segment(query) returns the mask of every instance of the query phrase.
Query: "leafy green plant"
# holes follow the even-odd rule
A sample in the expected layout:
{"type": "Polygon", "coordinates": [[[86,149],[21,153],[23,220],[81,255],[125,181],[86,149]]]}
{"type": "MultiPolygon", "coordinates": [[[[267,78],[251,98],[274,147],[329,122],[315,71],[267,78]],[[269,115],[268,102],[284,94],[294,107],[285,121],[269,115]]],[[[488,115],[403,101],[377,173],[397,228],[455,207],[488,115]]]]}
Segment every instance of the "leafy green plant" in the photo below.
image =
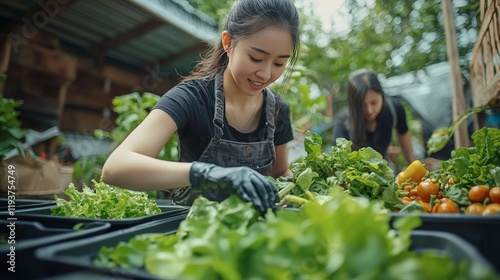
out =
{"type": "Polygon", "coordinates": [[[84,218],[113,219],[119,219],[132,218],[161,213],[161,209],[157,205],[155,201],[148,199],[146,192],[133,191],[109,185],[101,181],[92,180],[94,186],[93,190],[85,184],[81,192],[77,190],[73,183],[63,193],[69,197],[69,201],[55,195],[57,207],[51,208],[51,214],[55,216],[75,217],[84,218]]]}
{"type": "MultiPolygon", "coordinates": [[[[98,139],[110,139],[113,141],[107,154],[95,157],[83,158],[75,162],[73,177],[76,180],[81,179],[83,183],[89,183],[91,179],[99,179],[101,175],[103,165],[110,153],[143,121],[154,106],[159,101],[160,96],[148,92],[141,94],[134,92],[129,94],[114,97],[112,101],[113,107],[113,111],[118,114],[116,121],[116,127],[109,131],[98,129],[94,130],[94,136],[98,139]]],[[[176,160],[178,155],[177,152],[177,137],[175,134],[166,145],[161,150],[157,158],[165,160],[176,160]]]]}
{"type": "Polygon", "coordinates": [[[352,142],[342,138],[336,140],[336,145],[332,146],[330,152],[323,152],[322,145],[322,139],[320,135],[311,131],[307,131],[304,144],[307,155],[302,161],[298,161],[292,164],[293,177],[280,177],[275,182],[279,190],[281,203],[292,206],[299,206],[309,201],[322,200],[335,189],[341,189],[355,197],[364,197],[370,200],[383,200],[388,210],[401,207],[402,203],[396,194],[394,173],[380,153],[369,147],[355,151],[351,150],[352,142]]]}
{"type": "Polygon", "coordinates": [[[471,202],[468,196],[468,192],[473,186],[482,185],[493,187],[500,185],[500,130],[495,128],[489,128],[485,127],[478,130],[472,134],[473,147],[461,147],[453,151],[450,158],[442,162],[442,168],[434,171],[430,172],[429,177],[437,180],[438,184],[444,186],[444,195],[456,202],[462,207],[468,206],[471,202]],[[452,178],[453,184],[448,184],[450,178],[452,178]]]}
{"type": "MultiPolygon", "coordinates": [[[[3,93],[0,91],[0,160],[3,160],[8,152],[9,152],[13,149],[17,149],[19,153],[24,157],[25,153],[22,143],[22,138],[27,134],[27,130],[21,128],[21,123],[19,119],[18,120],[19,113],[16,109],[22,104],[23,100],[16,100],[8,98],[3,97],[3,93]]],[[[5,73],[0,76],[0,87],[6,78],[5,73]]]]}
{"type": "Polygon", "coordinates": [[[381,208],[380,203],[363,201],[342,193],[337,193],[324,203],[310,202],[298,212],[279,209],[275,214],[268,212],[264,220],[252,206],[234,195],[220,203],[200,197],[195,201],[186,219],[182,221],[175,234],[147,233],[140,234],[125,242],[121,242],[115,247],[103,247],[94,261],[96,265],[114,268],[119,267],[137,271],[142,270],[162,279],[345,279],[497,279],[494,270],[477,260],[456,260],[446,251],[433,250],[428,247],[418,250],[411,249],[412,239],[411,231],[422,224],[418,216],[410,215],[396,219],[393,224],[394,230],[389,227],[390,215],[381,208]]]}
{"type": "Polygon", "coordinates": [[[311,74],[302,66],[296,65],[294,69],[290,69],[290,79],[287,84],[277,82],[272,85],[271,89],[278,93],[282,94],[282,96],[286,101],[290,108],[290,116],[294,132],[304,133],[309,130],[321,130],[322,136],[325,140],[326,147],[331,143],[332,131],[328,131],[332,129],[332,119],[325,115],[328,103],[326,96],[319,93],[319,89],[316,88],[316,92],[311,91],[311,86],[304,77],[311,74]]]}

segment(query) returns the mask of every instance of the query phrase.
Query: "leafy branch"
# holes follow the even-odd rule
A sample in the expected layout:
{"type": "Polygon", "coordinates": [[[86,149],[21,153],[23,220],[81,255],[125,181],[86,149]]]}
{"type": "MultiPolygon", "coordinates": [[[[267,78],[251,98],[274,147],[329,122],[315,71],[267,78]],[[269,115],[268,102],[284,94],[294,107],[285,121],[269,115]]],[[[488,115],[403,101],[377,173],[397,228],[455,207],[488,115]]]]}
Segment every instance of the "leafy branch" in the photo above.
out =
{"type": "Polygon", "coordinates": [[[482,105],[470,108],[462,113],[457,119],[455,119],[449,127],[444,127],[436,129],[433,133],[429,139],[426,144],[428,151],[426,152],[430,155],[443,149],[449,141],[460,124],[471,116],[475,114],[486,110],[490,108],[489,104],[482,105]]]}
{"type": "MultiPolygon", "coordinates": [[[[24,157],[25,153],[22,141],[21,141],[23,137],[27,134],[27,130],[21,128],[21,123],[18,117],[20,113],[16,109],[24,102],[21,100],[16,100],[8,98],[4,98],[2,93],[0,90],[0,160],[3,160],[5,158],[7,153],[11,151],[13,148],[18,150],[19,154],[20,154],[24,157]]],[[[6,74],[0,74],[0,87],[6,79],[6,74]]]]}

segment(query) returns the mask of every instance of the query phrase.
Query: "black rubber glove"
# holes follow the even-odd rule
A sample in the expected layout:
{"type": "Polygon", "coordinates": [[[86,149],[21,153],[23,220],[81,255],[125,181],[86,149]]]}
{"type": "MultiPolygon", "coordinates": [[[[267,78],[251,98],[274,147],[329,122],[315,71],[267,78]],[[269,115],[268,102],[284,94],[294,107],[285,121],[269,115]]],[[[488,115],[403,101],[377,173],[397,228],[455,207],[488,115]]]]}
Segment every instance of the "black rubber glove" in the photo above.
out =
{"type": "Polygon", "coordinates": [[[195,190],[200,191],[221,188],[221,189],[230,187],[244,200],[252,203],[257,210],[262,214],[266,213],[268,208],[276,210],[275,202],[278,202],[279,196],[277,191],[273,184],[262,175],[249,167],[231,167],[225,168],[212,164],[200,162],[193,162],[190,172],[191,187],[195,190]]]}

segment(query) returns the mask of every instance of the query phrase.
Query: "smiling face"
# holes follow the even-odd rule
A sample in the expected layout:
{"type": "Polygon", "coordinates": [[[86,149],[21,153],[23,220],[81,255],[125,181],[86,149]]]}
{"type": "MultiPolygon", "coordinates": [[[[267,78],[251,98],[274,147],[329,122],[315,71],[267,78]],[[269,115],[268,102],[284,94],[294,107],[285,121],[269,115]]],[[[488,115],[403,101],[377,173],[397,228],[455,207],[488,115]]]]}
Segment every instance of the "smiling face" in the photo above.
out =
{"type": "Polygon", "coordinates": [[[382,94],[373,90],[368,90],[364,98],[363,106],[363,110],[364,116],[367,122],[370,122],[375,121],[382,108],[383,103],[383,99],[382,94]]]}
{"type": "Polygon", "coordinates": [[[236,42],[232,40],[227,31],[223,32],[222,37],[222,43],[228,55],[228,64],[224,74],[224,90],[226,91],[242,93],[249,96],[253,96],[261,93],[263,89],[278,79],[283,73],[293,48],[292,36],[288,30],[276,27],[272,27],[263,29],[255,33],[236,42]]]}

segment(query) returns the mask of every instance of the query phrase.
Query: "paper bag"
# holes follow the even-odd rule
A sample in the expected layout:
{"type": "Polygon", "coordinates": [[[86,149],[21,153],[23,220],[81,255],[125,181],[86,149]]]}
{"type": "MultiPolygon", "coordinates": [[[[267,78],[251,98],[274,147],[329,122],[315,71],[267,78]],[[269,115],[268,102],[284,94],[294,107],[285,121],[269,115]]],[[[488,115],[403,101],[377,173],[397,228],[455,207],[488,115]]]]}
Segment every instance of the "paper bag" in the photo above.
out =
{"type": "Polygon", "coordinates": [[[62,184],[62,175],[61,166],[58,162],[51,160],[43,160],[38,158],[34,158],[27,154],[26,157],[16,156],[2,161],[0,168],[0,188],[2,192],[12,191],[16,195],[37,195],[56,194],[61,192],[65,188],[62,184]],[[11,183],[16,187],[13,190],[11,183]]]}

